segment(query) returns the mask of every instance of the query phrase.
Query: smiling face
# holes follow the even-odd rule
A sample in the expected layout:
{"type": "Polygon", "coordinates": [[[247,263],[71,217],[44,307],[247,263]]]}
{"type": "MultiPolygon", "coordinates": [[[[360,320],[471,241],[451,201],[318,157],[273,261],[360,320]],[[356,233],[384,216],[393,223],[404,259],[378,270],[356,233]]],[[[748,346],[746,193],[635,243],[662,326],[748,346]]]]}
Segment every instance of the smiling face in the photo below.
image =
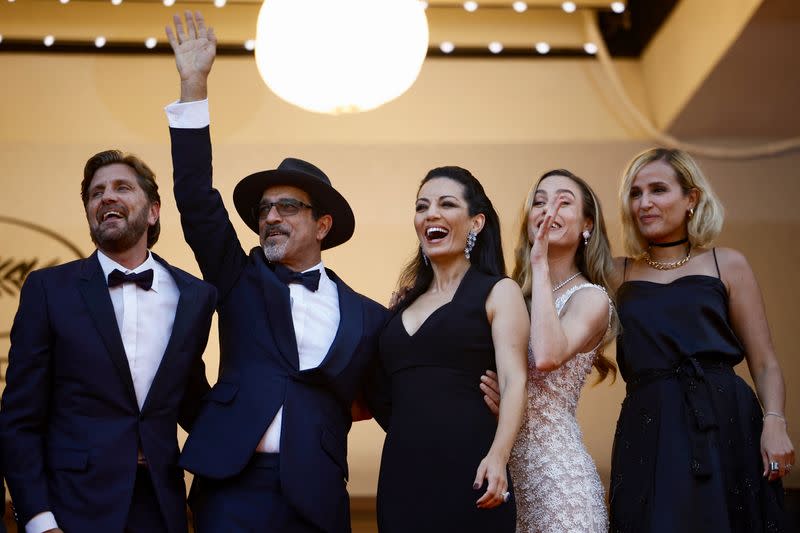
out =
{"type": "Polygon", "coordinates": [[[554,199],[562,198],[563,202],[551,225],[549,236],[549,245],[558,245],[572,247],[577,247],[582,238],[582,231],[587,230],[592,231],[592,220],[584,216],[583,196],[580,186],[567,176],[553,175],[542,179],[539,183],[535,192],[532,207],[528,215],[527,229],[529,242],[532,243],[554,199]]]}
{"type": "Polygon", "coordinates": [[[128,164],[115,163],[99,168],[95,173],[88,188],[88,197],[85,207],[92,240],[100,250],[112,253],[118,253],[129,250],[137,246],[146,247],[148,228],[159,220],[159,202],[150,202],[145,192],[140,186],[135,172],[128,164]]]}
{"type": "MultiPolygon", "coordinates": [[[[332,226],[332,219],[330,215],[324,215],[315,220],[311,208],[301,207],[296,213],[282,216],[274,205],[270,210],[259,217],[259,232],[261,245],[269,261],[283,264],[295,271],[301,271],[313,266],[321,261],[321,243],[332,226]]],[[[313,205],[311,198],[304,190],[291,186],[280,185],[267,188],[262,194],[261,205],[284,200],[297,200],[308,205],[313,205]]]]}
{"type": "Polygon", "coordinates": [[[672,166],[662,160],[656,160],[642,167],[634,179],[629,193],[631,216],[643,238],[652,243],[677,241],[687,236],[688,211],[694,208],[697,202],[697,191],[693,189],[686,191],[682,187],[672,166]]]}
{"type": "Polygon", "coordinates": [[[458,255],[463,257],[468,233],[471,229],[478,232],[483,228],[484,215],[469,216],[469,207],[464,196],[464,187],[459,183],[447,177],[437,177],[429,180],[423,184],[419,191],[415,207],[414,225],[424,254],[434,261],[458,255]]]}

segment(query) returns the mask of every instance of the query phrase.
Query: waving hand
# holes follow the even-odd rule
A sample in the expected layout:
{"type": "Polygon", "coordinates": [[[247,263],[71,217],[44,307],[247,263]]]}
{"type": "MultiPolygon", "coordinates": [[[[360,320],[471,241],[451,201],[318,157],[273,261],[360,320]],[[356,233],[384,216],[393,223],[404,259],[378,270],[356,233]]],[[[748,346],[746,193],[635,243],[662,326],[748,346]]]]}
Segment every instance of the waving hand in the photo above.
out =
{"type": "Polygon", "coordinates": [[[217,38],[212,27],[207,27],[201,13],[185,11],[185,26],[179,14],[173,17],[175,28],[174,32],[171,26],[166,26],[166,34],[175,55],[176,63],[181,80],[181,101],[188,101],[204,99],[207,93],[207,79],[216,55],[217,38]]]}

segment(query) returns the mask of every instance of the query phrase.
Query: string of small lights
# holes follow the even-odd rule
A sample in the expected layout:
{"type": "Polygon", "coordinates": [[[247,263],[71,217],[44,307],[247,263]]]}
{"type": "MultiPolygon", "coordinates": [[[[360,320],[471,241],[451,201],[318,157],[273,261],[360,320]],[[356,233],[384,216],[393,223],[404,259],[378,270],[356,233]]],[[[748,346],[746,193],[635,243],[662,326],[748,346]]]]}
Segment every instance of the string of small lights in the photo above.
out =
{"type": "MultiPolygon", "coordinates": [[[[166,39],[150,36],[144,37],[140,41],[126,40],[114,40],[101,35],[84,40],[72,38],[60,39],[54,34],[43,35],[41,39],[5,37],[0,32],[0,52],[31,52],[84,53],[153,54],[172,54],[166,39]]],[[[552,57],[590,58],[598,53],[598,45],[593,42],[585,42],[582,47],[554,46],[545,41],[531,42],[529,46],[508,46],[499,41],[490,41],[485,46],[461,45],[448,40],[430,44],[427,57],[459,57],[466,58],[499,57],[513,59],[552,57]]],[[[517,13],[524,13],[531,7],[525,1],[517,0],[506,5],[492,4],[481,6],[476,0],[468,0],[462,3],[445,4],[437,3],[436,9],[463,9],[471,13],[481,9],[511,9],[517,13]]],[[[219,42],[218,55],[249,55],[254,53],[256,40],[251,38],[241,42],[219,42]]],[[[621,15],[627,9],[624,2],[616,1],[609,3],[607,9],[621,15]]],[[[566,13],[574,13],[579,7],[578,2],[566,1],[559,6],[566,13]]],[[[212,0],[214,7],[222,8],[231,3],[237,3],[237,0],[212,0]]],[[[105,0],[118,7],[123,2],[143,4],[142,0],[105,0]]],[[[177,0],[161,0],[165,7],[174,7],[177,0]]],[[[62,4],[88,0],[56,0],[62,4]]],[[[9,3],[21,2],[26,0],[5,0],[9,3]]],[[[553,7],[536,4],[536,8],[553,7]]],[[[428,2],[421,2],[428,8],[428,2]]]]}

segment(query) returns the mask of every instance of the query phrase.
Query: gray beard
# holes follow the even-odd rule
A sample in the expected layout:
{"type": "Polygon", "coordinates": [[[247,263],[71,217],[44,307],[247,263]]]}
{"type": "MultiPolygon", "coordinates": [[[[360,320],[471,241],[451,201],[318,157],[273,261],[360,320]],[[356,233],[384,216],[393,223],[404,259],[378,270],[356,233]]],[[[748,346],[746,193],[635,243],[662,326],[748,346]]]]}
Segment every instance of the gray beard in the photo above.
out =
{"type": "Polygon", "coordinates": [[[122,252],[132,248],[149,228],[148,220],[148,209],[143,209],[138,217],[129,220],[126,228],[120,233],[109,234],[101,230],[99,225],[90,228],[90,235],[92,240],[98,249],[116,253],[122,252]]]}
{"type": "Polygon", "coordinates": [[[282,243],[278,244],[264,243],[262,247],[265,256],[268,261],[272,263],[278,262],[284,257],[288,243],[285,239],[282,243]]]}

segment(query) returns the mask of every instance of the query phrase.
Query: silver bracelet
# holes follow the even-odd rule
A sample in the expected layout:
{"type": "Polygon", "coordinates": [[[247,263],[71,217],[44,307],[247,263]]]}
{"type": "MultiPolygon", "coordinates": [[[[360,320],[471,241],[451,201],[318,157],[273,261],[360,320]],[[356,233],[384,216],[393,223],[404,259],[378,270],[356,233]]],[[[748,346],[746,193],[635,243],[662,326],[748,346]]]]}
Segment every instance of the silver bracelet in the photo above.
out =
{"type": "Polygon", "coordinates": [[[768,411],[764,413],[762,420],[762,423],[767,417],[768,416],[774,416],[780,419],[786,424],[788,425],[785,416],[779,413],[775,412],[768,411]]]}

